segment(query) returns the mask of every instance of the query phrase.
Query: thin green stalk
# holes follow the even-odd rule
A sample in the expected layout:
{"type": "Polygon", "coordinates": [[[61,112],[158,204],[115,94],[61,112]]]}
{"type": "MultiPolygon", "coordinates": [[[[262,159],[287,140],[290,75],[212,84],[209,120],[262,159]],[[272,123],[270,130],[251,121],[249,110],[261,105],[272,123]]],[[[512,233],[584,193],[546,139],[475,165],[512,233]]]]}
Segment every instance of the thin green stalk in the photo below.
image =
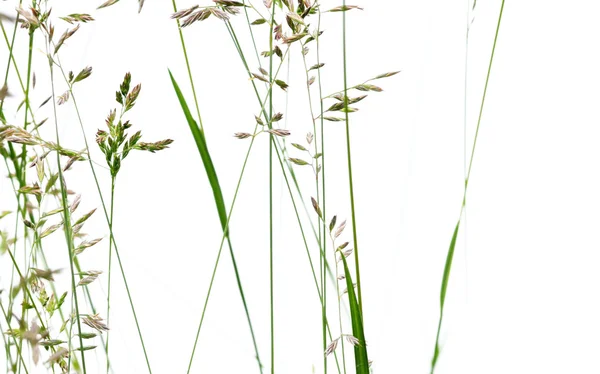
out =
{"type": "MultiPolygon", "coordinates": [[[[349,181],[350,199],[352,223],[352,228],[354,247],[354,251],[356,279],[356,287],[358,298],[358,304],[362,314],[362,298],[360,274],[359,257],[357,234],[357,224],[356,219],[354,197],[353,176],[352,169],[351,146],[349,120],[349,112],[345,109],[346,137],[347,158],[349,181]]],[[[345,108],[348,108],[348,98],[347,94],[348,88],[347,83],[346,32],[346,12],[342,12],[343,21],[342,25],[343,31],[342,35],[343,41],[343,69],[344,91],[344,104],[345,108]]],[[[342,2],[344,7],[346,4],[345,0],[342,2]]]]}
{"type": "MultiPolygon", "coordinates": [[[[270,283],[270,328],[271,350],[271,373],[274,374],[275,370],[274,368],[275,354],[274,327],[274,283],[273,252],[274,248],[273,243],[273,187],[272,189],[273,177],[272,163],[273,157],[273,147],[272,142],[269,142],[269,261],[270,283]]],[[[269,134],[269,138],[273,138],[273,134],[269,134]]]]}
{"type": "MultiPolygon", "coordinates": [[[[342,30],[343,48],[343,67],[345,119],[346,125],[346,138],[347,158],[349,181],[350,199],[354,248],[355,267],[356,279],[356,297],[351,277],[345,256],[341,255],[343,261],[348,293],[349,302],[351,311],[352,329],[354,337],[358,339],[360,344],[354,346],[354,352],[356,373],[365,374],[369,372],[369,368],[365,337],[364,332],[363,302],[362,298],[359,260],[359,256],[357,236],[357,226],[355,210],[353,181],[350,132],[349,121],[348,105],[347,64],[346,29],[346,12],[342,12],[343,14],[342,30]]],[[[343,0],[343,7],[347,3],[343,0]]]]}
{"type": "MultiPolygon", "coordinates": [[[[23,128],[26,129],[27,125],[29,102],[29,93],[31,74],[32,54],[34,35],[34,30],[30,28],[29,33],[28,55],[27,64],[27,82],[25,88],[25,107],[24,124],[23,128]]],[[[20,175],[25,179],[26,172],[25,167],[27,160],[27,146],[22,144],[21,150],[20,175]]],[[[27,268],[27,251],[26,247],[27,229],[23,221],[24,234],[23,249],[23,256],[24,260],[23,265],[27,268]]],[[[28,313],[24,305],[22,305],[22,318],[26,319],[28,313]]],[[[23,340],[21,337],[20,346],[23,340]]],[[[24,203],[22,207],[26,207],[24,203]]]]}
{"type": "MultiPolygon", "coordinates": [[[[326,277],[325,268],[326,242],[323,238],[322,234],[326,232],[327,225],[325,221],[326,215],[325,197],[323,191],[323,200],[321,200],[319,181],[321,181],[324,190],[324,173],[320,179],[316,168],[315,170],[316,200],[318,205],[321,209],[323,216],[322,225],[318,225],[319,264],[320,268],[320,284],[324,297],[322,298],[326,301],[326,277]]],[[[306,85],[308,97],[309,109],[313,125],[313,134],[315,134],[314,147],[314,154],[318,154],[319,134],[321,141],[321,150],[324,146],[323,133],[323,118],[322,120],[323,108],[320,86],[320,69],[317,69],[319,76],[319,88],[320,114],[319,114],[321,129],[321,134],[318,133],[312,102],[312,97],[309,82],[308,66],[306,61],[306,57],[303,53],[303,62],[306,81],[306,85]]],[[[323,352],[328,347],[325,321],[326,311],[326,302],[323,302],[321,306],[322,322],[322,336],[323,352]]],[[[327,374],[327,358],[324,354],[324,373],[327,374]]],[[[317,64],[320,64],[318,45],[317,43],[317,64]]],[[[315,35],[317,35],[316,42],[318,43],[319,28],[318,26],[315,35]]],[[[324,165],[323,155],[321,157],[321,165],[324,165]]],[[[319,12],[319,25],[320,27],[320,10],[319,12]]]]}
{"type": "MultiPolygon", "coordinates": [[[[29,94],[31,79],[32,69],[31,71],[32,61],[32,56],[34,36],[34,31],[30,29],[29,34],[28,54],[27,67],[26,81],[25,92],[25,106],[24,125],[23,127],[26,131],[28,123],[28,117],[30,105],[29,100],[29,94]]],[[[27,163],[27,150],[26,145],[22,145],[21,156],[21,174],[26,174],[25,167],[27,163]]]]}
{"type": "Polygon", "coordinates": [[[432,357],[430,374],[433,374],[439,357],[440,350],[439,341],[444,312],[444,308],[447,290],[451,269],[457,237],[466,203],[466,199],[469,179],[471,174],[474,157],[484,106],[486,96],[498,37],[504,6],[504,0],[502,0],[501,6],[498,18],[496,30],[487,72],[479,113],[474,139],[467,174],[465,180],[463,196],[459,217],[453,233],[446,259],[441,288],[440,293],[440,312],[433,358],[432,357]]]}
{"type": "MultiPolygon", "coordinates": [[[[258,48],[257,48],[255,39],[251,23],[249,17],[247,7],[244,7],[244,11],[249,30],[254,48],[259,67],[262,67],[261,64],[260,58],[258,52],[258,48]]],[[[246,2],[247,1],[243,0],[242,2],[245,6],[246,2]]]]}
{"type": "MultiPolygon", "coordinates": [[[[108,276],[107,299],[107,315],[106,317],[107,325],[110,326],[110,310],[111,288],[112,250],[112,241],[109,241],[109,248],[108,271],[108,276]]],[[[114,202],[115,182],[116,176],[111,174],[111,189],[110,212],[110,220],[108,223],[111,232],[113,228],[114,218],[114,202]]],[[[106,341],[105,345],[106,359],[106,368],[107,374],[110,370],[109,347],[109,337],[110,329],[106,333],[106,341]]]]}
{"type": "MultiPolygon", "coordinates": [[[[465,52],[464,79],[463,114],[463,178],[467,179],[467,115],[468,79],[468,68],[469,46],[469,39],[471,20],[471,7],[470,0],[467,0],[466,23],[465,46],[465,52]]],[[[462,219],[463,225],[464,262],[465,272],[465,297],[467,304],[469,299],[468,288],[469,281],[468,272],[468,257],[467,234],[467,207],[465,203],[462,219]]],[[[475,8],[475,2],[473,6],[475,8]]]]}
{"type": "MultiPolygon", "coordinates": [[[[270,325],[271,359],[271,374],[275,374],[275,352],[274,329],[274,284],[273,253],[274,249],[273,236],[273,134],[269,133],[269,218],[269,261],[270,283],[270,325]]],[[[271,51],[269,58],[269,82],[273,82],[273,29],[274,21],[275,7],[273,4],[270,22],[269,43],[269,51],[271,51]]],[[[269,122],[270,124],[273,114],[273,92],[271,88],[268,95],[269,99],[269,122]]]]}
{"type": "MultiPolygon", "coordinates": [[[[70,212],[67,197],[66,187],[62,170],[59,151],[57,153],[57,162],[58,170],[63,211],[63,219],[65,236],[68,251],[72,293],[74,300],[79,342],[81,353],[82,365],[84,374],[87,373],[85,358],[85,352],[83,349],[83,339],[81,335],[81,322],[78,299],[75,280],[75,274],[73,262],[74,255],[73,235],[70,217],[70,212]]],[[[49,61],[51,80],[52,97],[55,129],[56,137],[56,144],[60,147],[60,141],[59,137],[57,111],[56,106],[54,82],[54,74],[53,63],[49,61]]],[[[48,48],[48,54],[50,49],[48,48]]]]}
{"type": "MultiPolygon", "coordinates": [[[[317,76],[319,96],[319,110],[320,126],[322,172],[321,182],[322,186],[322,197],[323,201],[322,206],[323,218],[327,217],[326,212],[326,186],[325,147],[324,124],[323,115],[324,111],[322,93],[321,69],[317,69],[317,76]]],[[[323,334],[322,332],[323,342],[323,349],[325,350],[327,346],[325,327],[327,320],[327,294],[326,271],[326,245],[327,241],[324,240],[321,255],[323,268],[321,270],[321,285],[323,292],[323,300],[326,300],[322,304],[323,334]]],[[[317,64],[320,64],[320,34],[321,18],[320,3],[317,3],[318,7],[318,19],[316,36],[315,40],[316,46],[317,64]]],[[[324,374],[327,374],[327,357],[324,355],[324,374]]],[[[323,232],[326,232],[327,228],[325,220],[323,220],[323,232]]],[[[345,357],[343,357],[344,373],[345,371],[345,357]]]]}

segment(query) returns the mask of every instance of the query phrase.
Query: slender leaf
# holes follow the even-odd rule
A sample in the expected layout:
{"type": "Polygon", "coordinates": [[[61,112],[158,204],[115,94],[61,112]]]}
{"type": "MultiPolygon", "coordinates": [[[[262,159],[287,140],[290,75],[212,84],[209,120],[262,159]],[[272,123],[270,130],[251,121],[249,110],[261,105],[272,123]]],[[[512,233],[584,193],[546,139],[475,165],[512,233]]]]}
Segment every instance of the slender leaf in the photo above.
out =
{"type": "Polygon", "coordinates": [[[354,345],[354,353],[356,370],[356,374],[369,374],[369,363],[364,332],[363,320],[360,306],[358,302],[351,276],[345,256],[341,256],[343,262],[349,302],[351,315],[353,336],[359,340],[359,344],[354,345]]]}
{"type": "Polygon", "coordinates": [[[221,188],[218,179],[216,171],[209,152],[203,131],[198,125],[194,119],[191,113],[183,95],[170,70],[168,71],[175,91],[195,141],[206,171],[213,193],[223,231],[225,232],[226,237],[229,237],[229,232],[227,228],[227,213],[221,188]]]}

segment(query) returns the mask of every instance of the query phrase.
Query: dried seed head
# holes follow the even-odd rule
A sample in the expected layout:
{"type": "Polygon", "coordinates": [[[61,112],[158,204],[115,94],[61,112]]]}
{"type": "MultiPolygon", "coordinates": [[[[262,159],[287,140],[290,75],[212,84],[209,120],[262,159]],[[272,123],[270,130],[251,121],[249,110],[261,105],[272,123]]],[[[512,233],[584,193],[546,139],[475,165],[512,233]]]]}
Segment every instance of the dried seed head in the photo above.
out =
{"type": "Polygon", "coordinates": [[[186,17],[181,24],[180,27],[186,27],[198,21],[202,21],[210,17],[211,13],[208,9],[201,9],[186,17]]]}
{"type": "Polygon", "coordinates": [[[83,278],[78,282],[77,286],[84,286],[89,284],[96,280],[98,278],[98,274],[92,274],[83,278]]]}
{"type": "Polygon", "coordinates": [[[392,72],[384,73],[379,75],[374,78],[373,79],[373,80],[378,79],[389,77],[390,77],[399,73],[401,71],[394,71],[392,72]]]}
{"type": "Polygon", "coordinates": [[[77,22],[88,23],[86,22],[94,21],[94,18],[92,17],[88,14],[71,14],[69,15],[64,17],[60,17],[60,20],[61,19],[69,23],[69,24],[73,24],[77,22]]]}
{"type": "Polygon", "coordinates": [[[361,84],[355,87],[355,89],[362,91],[372,91],[379,92],[383,91],[383,89],[377,86],[370,84],[361,84]]]}
{"type": "Polygon", "coordinates": [[[346,220],[344,220],[338,227],[335,233],[334,238],[338,238],[341,234],[345,228],[346,226],[346,220]]]}
{"type": "Polygon", "coordinates": [[[352,335],[348,334],[345,334],[344,336],[347,342],[348,342],[354,346],[360,346],[360,343],[359,339],[358,339],[352,335]]]}
{"type": "Polygon", "coordinates": [[[72,213],[76,210],[80,203],[81,199],[81,195],[79,193],[75,198],[73,202],[70,207],[70,212],[72,213]]]}
{"type": "Polygon", "coordinates": [[[57,353],[52,354],[46,362],[48,364],[52,365],[58,362],[63,358],[67,356],[68,356],[69,351],[63,347],[59,347],[56,352],[57,353]]]}
{"type": "Polygon", "coordinates": [[[271,119],[271,122],[276,122],[280,121],[283,117],[283,114],[279,112],[275,114],[274,114],[271,119]]]}
{"type": "Polygon", "coordinates": [[[82,322],[92,328],[100,332],[107,331],[109,330],[108,326],[104,323],[102,318],[97,314],[93,314],[95,315],[89,315],[81,319],[82,322]]]}
{"type": "Polygon", "coordinates": [[[86,240],[81,242],[77,248],[75,249],[74,253],[77,255],[81,253],[86,249],[97,244],[100,240],[101,242],[102,238],[98,238],[88,241],[86,240]]]}
{"type": "Polygon", "coordinates": [[[252,134],[243,132],[237,132],[239,133],[235,133],[234,136],[235,137],[239,139],[244,139],[252,136],[252,134]]]}
{"type": "Polygon", "coordinates": [[[281,129],[271,129],[266,131],[274,135],[282,137],[288,136],[290,135],[290,131],[289,130],[281,129]]]}
{"type": "Polygon", "coordinates": [[[32,27],[30,26],[37,27],[40,25],[40,20],[37,18],[35,10],[31,7],[30,10],[26,10],[19,6],[16,10],[23,19],[22,22],[23,22],[22,27],[27,28],[32,27]]]}
{"type": "Polygon", "coordinates": [[[311,144],[313,140],[314,137],[312,133],[310,131],[308,134],[307,132],[306,139],[308,144],[311,144]]]}
{"type": "Polygon", "coordinates": [[[363,8],[357,6],[351,5],[343,5],[331,9],[327,12],[340,12],[347,11],[352,9],[356,9],[363,10],[363,8]]]}
{"type": "Polygon", "coordinates": [[[331,342],[326,349],[325,354],[326,358],[328,356],[336,350],[338,343],[340,338],[338,337],[331,342]]]}
{"type": "Polygon", "coordinates": [[[188,16],[195,10],[200,6],[197,5],[195,5],[189,8],[185,9],[184,9],[172,14],[171,17],[171,19],[180,19],[188,16]]]}
{"type": "Polygon", "coordinates": [[[229,0],[213,0],[216,4],[221,5],[225,7],[245,7],[245,4],[241,2],[229,0]]]}
{"type": "Polygon", "coordinates": [[[70,95],[69,91],[65,91],[63,94],[58,97],[57,104],[60,105],[64,104],[65,103],[69,100],[70,95]]]}
{"type": "Polygon", "coordinates": [[[76,161],[80,159],[79,155],[74,157],[70,157],[69,159],[63,168],[63,172],[69,170],[74,163],[76,161]]]}
{"type": "Polygon", "coordinates": [[[300,40],[306,36],[307,35],[309,35],[305,32],[301,32],[303,33],[295,34],[294,34],[290,36],[289,37],[284,35],[282,38],[284,44],[290,44],[300,40]]]}
{"type": "Polygon", "coordinates": [[[353,252],[353,248],[349,248],[341,252],[341,255],[338,256],[337,260],[338,264],[341,260],[342,262],[342,255],[343,257],[343,258],[347,258],[353,252]]]}
{"type": "Polygon", "coordinates": [[[275,40],[279,40],[283,37],[282,32],[282,28],[281,24],[274,27],[273,32],[275,35],[275,40]]]}
{"type": "Polygon", "coordinates": [[[215,17],[224,21],[230,20],[229,19],[229,15],[228,17],[227,13],[217,8],[204,8],[208,10],[209,10],[211,14],[215,16],[215,17]]]}
{"type": "Polygon", "coordinates": [[[119,1],[120,0],[109,0],[99,6],[97,9],[99,9],[113,5],[119,1]]]}
{"type": "Polygon", "coordinates": [[[251,73],[252,77],[257,79],[266,83],[269,83],[269,81],[266,77],[259,74],[253,73],[251,73]]]}
{"type": "Polygon", "coordinates": [[[76,27],[71,30],[66,30],[61,37],[58,42],[55,46],[54,50],[54,54],[56,54],[65,41],[74,35],[78,30],[80,26],[79,23],[76,27]]]}
{"type": "Polygon", "coordinates": [[[322,213],[318,204],[316,200],[312,197],[311,196],[311,201],[314,209],[320,218],[322,219],[322,213]]]}

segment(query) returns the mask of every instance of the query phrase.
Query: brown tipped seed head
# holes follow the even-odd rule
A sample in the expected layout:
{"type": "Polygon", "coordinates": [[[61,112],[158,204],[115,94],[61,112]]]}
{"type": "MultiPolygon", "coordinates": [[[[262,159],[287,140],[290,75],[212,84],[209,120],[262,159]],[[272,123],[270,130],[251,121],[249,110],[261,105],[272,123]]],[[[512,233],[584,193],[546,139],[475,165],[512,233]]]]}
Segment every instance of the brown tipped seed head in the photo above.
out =
{"type": "Polygon", "coordinates": [[[234,136],[235,137],[239,139],[244,139],[252,136],[252,134],[243,132],[237,132],[239,133],[235,133],[234,136]]]}
{"type": "Polygon", "coordinates": [[[290,131],[289,130],[281,129],[271,129],[266,131],[274,135],[282,137],[288,136],[290,135],[290,131]]]}

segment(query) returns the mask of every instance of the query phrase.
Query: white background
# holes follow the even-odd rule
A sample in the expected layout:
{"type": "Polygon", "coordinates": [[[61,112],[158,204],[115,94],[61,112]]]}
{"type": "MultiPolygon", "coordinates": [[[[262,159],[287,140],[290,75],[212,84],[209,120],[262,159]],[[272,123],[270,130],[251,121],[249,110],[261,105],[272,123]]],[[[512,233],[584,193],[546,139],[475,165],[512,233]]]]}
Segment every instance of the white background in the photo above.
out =
{"type": "MultiPolygon", "coordinates": [[[[600,7],[596,1],[507,1],[505,7],[469,186],[466,224],[461,229],[449,288],[438,373],[599,373],[598,314],[600,195],[598,131],[600,92],[597,15],[600,7]]],[[[348,12],[348,82],[354,85],[381,73],[402,69],[402,74],[377,82],[386,91],[370,94],[350,117],[366,332],[374,373],[427,373],[433,352],[439,307],[439,290],[445,258],[462,200],[465,157],[469,156],[501,1],[480,1],[469,16],[467,1],[379,1],[361,3],[365,10],[348,12]],[[465,147],[465,27],[471,22],[468,56],[465,147]]],[[[135,153],[127,159],[117,180],[115,233],[155,373],[185,373],[221,234],[210,186],[167,75],[170,67],[191,105],[192,99],[170,1],[148,1],[138,16],[136,1],[126,0],[98,12],[96,2],[52,2],[54,17],[76,12],[93,14],[97,21],[85,25],[64,47],[60,57],[68,71],[93,66],[93,75],[74,89],[90,141],[114,103],[114,93],[127,70],[144,88],[129,118],[147,141],[169,138],[176,140],[169,150],[155,154],[135,153]]],[[[229,206],[249,141],[232,138],[233,132],[251,132],[258,109],[251,85],[222,22],[212,18],[184,30],[194,72],[207,140],[229,206]]],[[[276,373],[322,373],[320,310],[306,256],[285,184],[277,165],[275,224],[276,373]]],[[[231,223],[232,238],[264,364],[269,363],[268,145],[266,136],[257,138],[231,223]]],[[[224,251],[192,371],[208,373],[249,373],[258,372],[228,253],[224,251]]],[[[115,272],[111,332],[111,355],[116,373],[145,372],[143,357],[120,276],[115,272]]],[[[350,218],[345,155],[345,131],[342,123],[327,123],[328,217],[350,218]]],[[[300,143],[311,128],[301,61],[296,45],[290,68],[288,109],[282,92],[277,90],[276,110],[284,112],[291,141],[300,143]]],[[[322,15],[322,54],[325,94],[342,89],[341,13],[322,15]]],[[[69,187],[83,194],[81,213],[100,205],[87,164],[81,163],[66,175],[69,187]]],[[[72,102],[58,108],[63,144],[81,150],[82,138],[72,102]]],[[[32,96],[35,108],[50,94],[47,65],[40,44],[33,53],[38,84],[32,96]]],[[[108,239],[81,256],[84,268],[107,270],[108,239]]],[[[109,235],[103,216],[97,212],[84,229],[93,237],[109,235]]],[[[59,236],[54,247],[47,245],[54,268],[66,266],[64,243],[59,236]]],[[[307,199],[315,192],[309,169],[297,169],[307,199]]],[[[9,182],[1,180],[2,209],[13,209],[9,182]]],[[[18,64],[26,66],[25,31],[19,30],[18,64]]],[[[250,40],[241,15],[233,22],[244,46],[250,40]]],[[[267,25],[256,27],[259,51],[267,50],[267,25]]],[[[106,275],[91,287],[101,301],[106,287],[106,275]]],[[[3,256],[0,277],[3,289],[7,286],[8,257],[3,256]]],[[[110,182],[107,170],[99,168],[106,197],[110,182]]],[[[22,97],[15,95],[6,105],[11,116],[22,97]]],[[[10,14],[16,2],[0,3],[0,12],[10,14]]],[[[39,110],[38,118],[51,115],[50,105],[39,110]]],[[[248,47],[248,59],[255,72],[259,68],[248,47]]],[[[56,19],[58,35],[68,25],[56,19]]],[[[323,10],[341,4],[324,0],[323,10]]],[[[102,164],[102,155],[95,150],[92,157],[102,164]]],[[[317,61],[313,50],[308,56],[310,65],[317,61]]],[[[50,120],[43,131],[53,136],[50,120]]],[[[6,61],[7,48],[1,48],[1,61],[6,61]]],[[[180,9],[196,4],[180,1],[180,9]]]]}

